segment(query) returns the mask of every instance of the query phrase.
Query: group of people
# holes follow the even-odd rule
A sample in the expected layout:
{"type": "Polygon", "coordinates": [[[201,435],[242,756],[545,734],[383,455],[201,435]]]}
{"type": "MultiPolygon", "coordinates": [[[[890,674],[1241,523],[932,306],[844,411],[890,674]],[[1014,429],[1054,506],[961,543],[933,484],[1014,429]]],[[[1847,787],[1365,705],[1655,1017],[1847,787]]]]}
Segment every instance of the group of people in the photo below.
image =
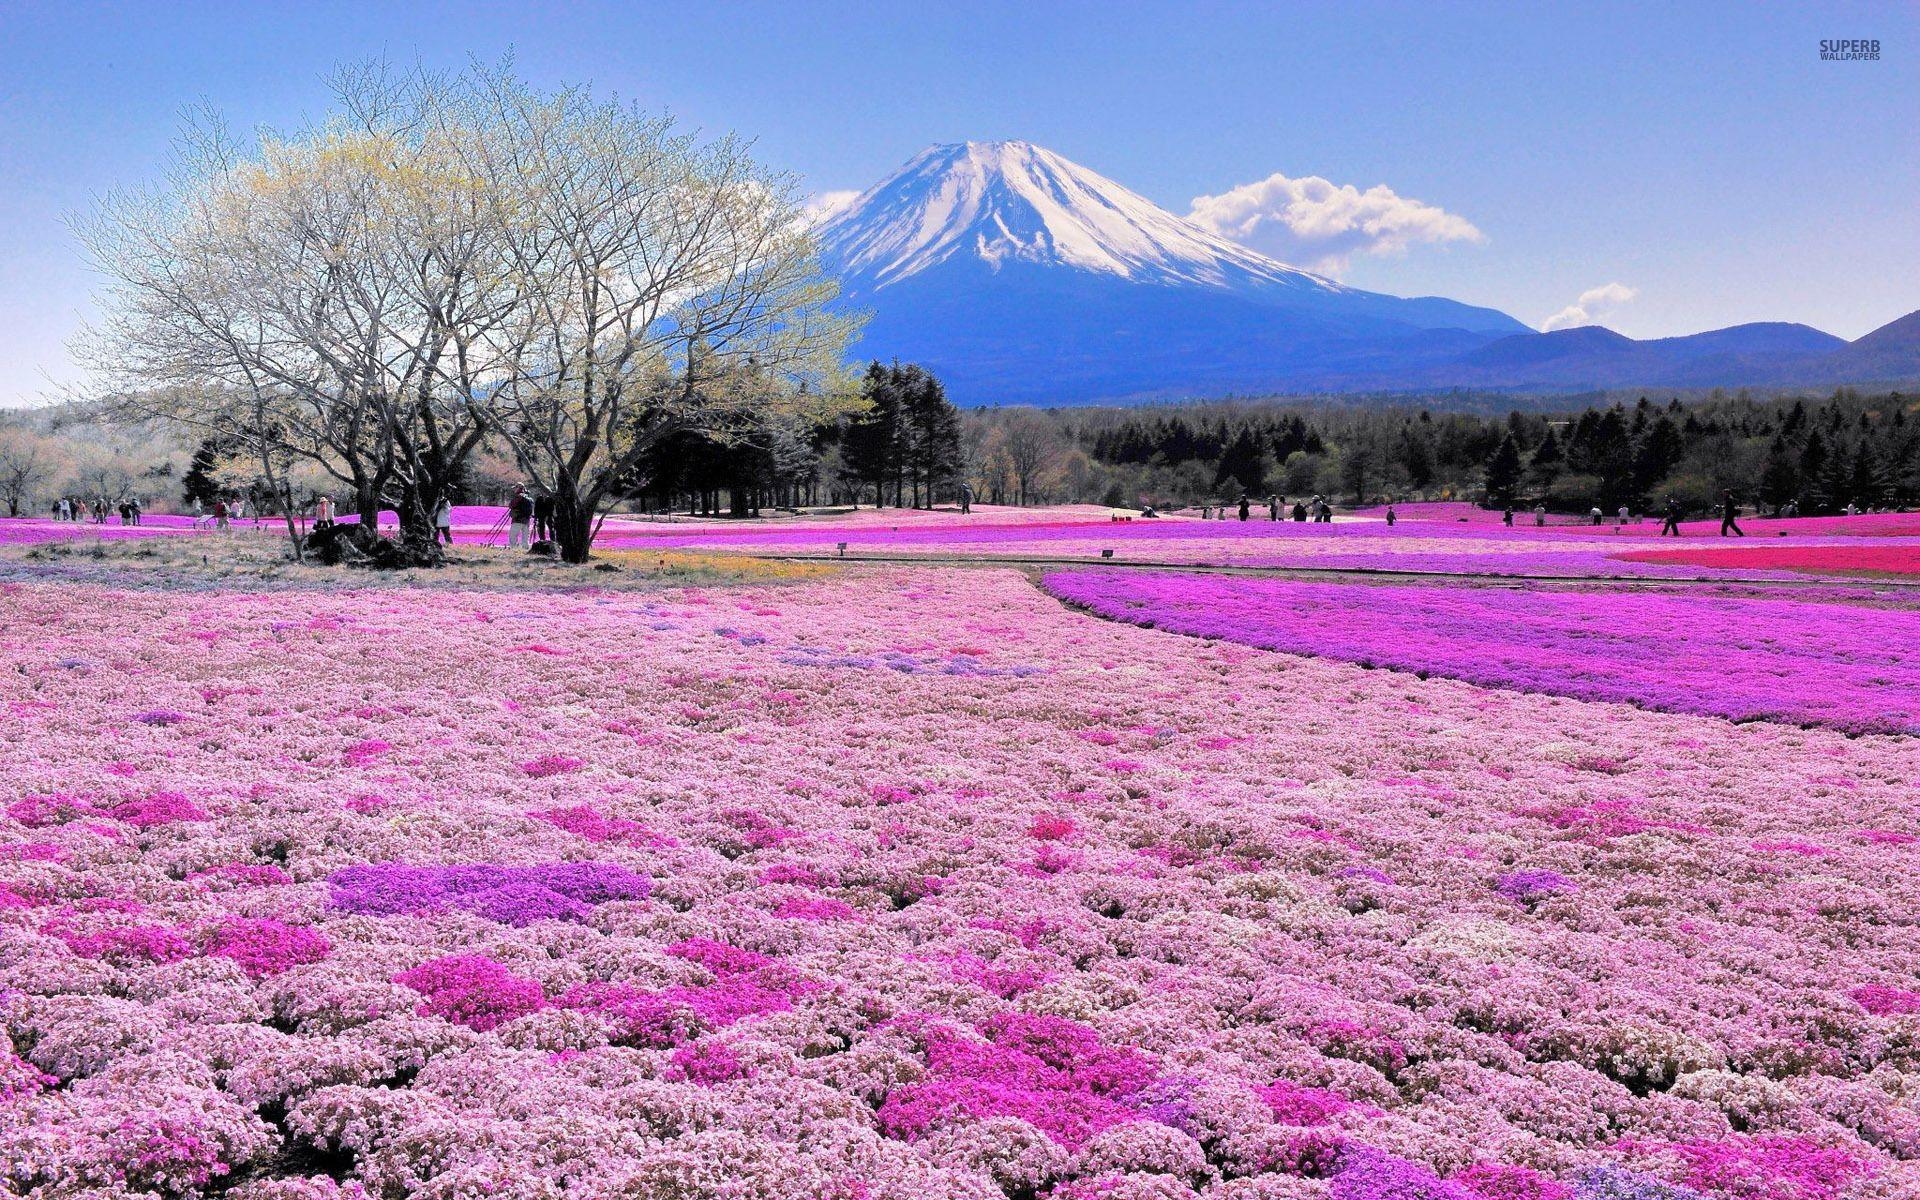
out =
{"type": "MultiPolygon", "coordinates": [[[[1723,491],[1718,507],[1721,515],[1720,537],[1725,537],[1730,535],[1745,538],[1745,534],[1736,521],[1740,513],[1740,505],[1731,490],[1723,491]]],[[[1685,511],[1676,498],[1668,496],[1663,511],[1663,521],[1660,536],[1681,537],[1679,525],[1685,511]]],[[[1798,507],[1796,502],[1792,507],[1794,515],[1798,515],[1798,507]]]]}
{"type": "MultiPolygon", "coordinates": [[[[192,514],[197,527],[205,522],[218,530],[228,530],[233,522],[245,518],[248,503],[244,496],[236,494],[215,496],[210,512],[197,497],[193,501],[192,514]]],[[[256,511],[254,517],[257,527],[261,515],[256,511]]]]}
{"type": "MultiPolygon", "coordinates": [[[[1298,500],[1289,508],[1284,496],[1270,495],[1265,502],[1269,521],[1276,522],[1290,518],[1297,522],[1331,523],[1333,518],[1332,506],[1325,498],[1317,495],[1308,500],[1298,500]]],[[[1218,519],[1248,521],[1252,518],[1253,500],[1243,493],[1235,505],[1224,503],[1217,505],[1209,503],[1202,506],[1201,520],[1218,519]]],[[[1389,524],[1394,519],[1389,505],[1389,524]]]]}
{"type": "Polygon", "coordinates": [[[97,524],[107,524],[110,515],[116,508],[122,525],[140,525],[143,514],[143,508],[138,498],[121,499],[116,505],[102,495],[90,503],[77,497],[60,497],[52,506],[53,520],[75,522],[90,520],[97,524]]]}
{"type": "MultiPolygon", "coordinates": [[[[1722,518],[1720,536],[1747,536],[1737,523],[1740,506],[1731,491],[1724,491],[1718,507],[1722,518]]],[[[1676,498],[1669,496],[1662,510],[1663,523],[1659,536],[1681,536],[1679,525],[1685,512],[1676,498]]],[[[1589,522],[1593,527],[1606,524],[1603,509],[1596,505],[1589,509],[1589,522]]],[[[1546,525],[1546,510],[1544,504],[1536,504],[1532,511],[1536,528],[1546,525]]],[[[1630,507],[1623,504],[1617,509],[1616,520],[1618,526],[1624,527],[1631,518],[1630,507]]],[[[1512,527],[1515,522],[1515,507],[1510,503],[1503,508],[1502,521],[1505,526],[1512,527]]],[[[1388,514],[1389,525],[1393,520],[1392,509],[1389,505],[1388,514]]],[[[1792,506],[1792,515],[1798,515],[1797,503],[1792,506]]]]}
{"type": "MultiPolygon", "coordinates": [[[[545,492],[532,493],[522,484],[515,484],[509,498],[507,515],[509,535],[508,548],[528,548],[537,542],[549,541],[553,538],[555,509],[553,496],[545,492]]],[[[965,498],[968,502],[965,511],[970,511],[970,489],[965,498]]]]}

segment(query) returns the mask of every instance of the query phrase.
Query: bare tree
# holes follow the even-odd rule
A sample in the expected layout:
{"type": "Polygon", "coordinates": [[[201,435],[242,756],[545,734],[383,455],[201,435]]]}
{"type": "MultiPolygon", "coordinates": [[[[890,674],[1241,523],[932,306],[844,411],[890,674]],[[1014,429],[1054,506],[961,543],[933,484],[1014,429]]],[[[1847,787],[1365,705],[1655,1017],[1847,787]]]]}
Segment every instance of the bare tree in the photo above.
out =
{"type": "Polygon", "coordinates": [[[473,88],[420,72],[405,76],[371,67],[342,71],[333,84],[341,114],[325,125],[243,146],[209,114],[191,120],[165,187],[114,196],[78,227],[95,263],[107,275],[106,320],[82,345],[124,415],[161,415],[246,446],[292,516],[288,472],[300,461],[323,470],[349,491],[368,540],[384,503],[399,506],[409,560],[434,560],[430,513],[487,430],[488,337],[523,295],[502,254],[494,201],[480,194],[453,147],[471,135],[473,88]]]}
{"type": "Polygon", "coordinates": [[[1064,440],[1059,429],[1051,420],[1032,410],[1022,409],[1011,413],[1003,427],[1003,447],[1012,471],[1019,504],[1023,506],[1038,498],[1039,482],[1058,466],[1065,449],[1064,440]]]}
{"type": "Polygon", "coordinates": [[[828,308],[838,286],[821,272],[793,180],[758,168],[735,137],[700,144],[669,121],[574,90],[539,95],[498,71],[481,79],[474,136],[461,142],[464,170],[490,200],[512,275],[527,292],[500,328],[485,339],[506,367],[490,398],[490,412],[528,474],[553,495],[559,552],[567,561],[584,561],[603,514],[631,487],[634,468],[661,441],[688,430],[719,440],[742,436],[770,418],[797,416],[822,421],[849,404],[838,363],[857,322],[828,308]]]}
{"type": "Polygon", "coordinates": [[[7,503],[9,517],[19,517],[23,506],[31,508],[38,493],[52,481],[60,466],[57,454],[42,438],[25,429],[10,428],[0,431],[0,497],[7,503]]]}
{"type": "Polygon", "coordinates": [[[827,310],[836,286],[821,274],[792,180],[759,169],[736,138],[699,143],[662,119],[570,89],[549,95],[528,90],[504,66],[446,77],[370,65],[336,75],[334,118],[291,135],[242,144],[209,116],[190,123],[166,186],[111,198],[79,231],[107,279],[104,323],[82,346],[127,414],[161,414],[256,449],[264,475],[284,480],[299,463],[326,471],[350,491],[368,537],[384,503],[400,508],[404,559],[435,562],[430,514],[486,436],[497,433],[555,500],[557,540],[570,562],[586,558],[598,518],[632,486],[635,465],[662,440],[687,430],[720,440],[761,428],[770,416],[826,416],[846,401],[837,366],[855,321],[827,310]]]}

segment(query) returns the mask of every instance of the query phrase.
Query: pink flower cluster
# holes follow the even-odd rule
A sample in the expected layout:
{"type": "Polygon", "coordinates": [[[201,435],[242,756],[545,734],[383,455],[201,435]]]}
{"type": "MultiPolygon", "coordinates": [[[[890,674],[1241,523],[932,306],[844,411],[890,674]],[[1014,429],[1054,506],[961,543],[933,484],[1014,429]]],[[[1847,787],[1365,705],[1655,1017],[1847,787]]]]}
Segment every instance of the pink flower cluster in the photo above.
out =
{"type": "MultiPolygon", "coordinates": [[[[734,1200],[1891,1200],[1920,1194],[1920,869],[1913,738],[1723,720],[1181,637],[1068,609],[1013,570],[861,567],[823,581],[730,589],[134,588],[29,580],[0,591],[0,779],[0,1194],[308,1200],[354,1197],[728,1197],[734,1200]]],[[[1876,622],[1906,619],[1896,603],[1828,605],[1876,622]]],[[[1816,681],[1851,678],[1831,662],[1797,660],[1816,681]]]]}

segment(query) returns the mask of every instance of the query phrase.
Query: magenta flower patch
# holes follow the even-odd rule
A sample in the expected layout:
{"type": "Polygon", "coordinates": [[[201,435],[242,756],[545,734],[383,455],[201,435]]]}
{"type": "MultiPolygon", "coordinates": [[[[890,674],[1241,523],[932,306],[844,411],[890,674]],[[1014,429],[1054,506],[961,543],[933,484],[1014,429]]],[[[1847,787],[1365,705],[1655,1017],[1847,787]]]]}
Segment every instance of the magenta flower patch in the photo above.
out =
{"type": "Polygon", "coordinates": [[[459,908],[502,923],[519,926],[546,919],[582,921],[594,906],[612,901],[645,899],[652,881],[621,866],[607,863],[564,863],[522,867],[479,864],[460,866],[416,866],[388,863],[346,868],[329,876],[330,907],[342,911],[387,917],[459,908]]]}

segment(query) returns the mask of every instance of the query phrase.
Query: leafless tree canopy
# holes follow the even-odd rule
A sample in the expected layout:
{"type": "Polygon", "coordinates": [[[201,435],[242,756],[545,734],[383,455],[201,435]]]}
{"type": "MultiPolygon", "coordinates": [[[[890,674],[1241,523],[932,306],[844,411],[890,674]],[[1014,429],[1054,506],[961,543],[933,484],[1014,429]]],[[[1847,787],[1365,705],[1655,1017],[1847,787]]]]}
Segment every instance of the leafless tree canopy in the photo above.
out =
{"type": "Polygon", "coordinates": [[[430,514],[484,438],[500,439],[528,475],[553,495],[562,553],[584,559],[596,519],[618,496],[636,462],[661,439],[689,429],[711,435],[845,402],[837,367],[855,325],[827,307],[837,291],[820,270],[792,179],[761,169],[736,137],[702,140],[660,117],[574,89],[542,94],[520,82],[506,65],[445,76],[365,65],[336,75],[334,115],[294,134],[238,139],[209,113],[189,122],[170,176],[160,187],[112,196],[79,229],[107,283],[104,320],[81,347],[122,407],[196,425],[255,451],[269,480],[295,460],[323,468],[350,494],[368,530],[382,504],[397,504],[410,545],[431,543],[430,514]]]}

